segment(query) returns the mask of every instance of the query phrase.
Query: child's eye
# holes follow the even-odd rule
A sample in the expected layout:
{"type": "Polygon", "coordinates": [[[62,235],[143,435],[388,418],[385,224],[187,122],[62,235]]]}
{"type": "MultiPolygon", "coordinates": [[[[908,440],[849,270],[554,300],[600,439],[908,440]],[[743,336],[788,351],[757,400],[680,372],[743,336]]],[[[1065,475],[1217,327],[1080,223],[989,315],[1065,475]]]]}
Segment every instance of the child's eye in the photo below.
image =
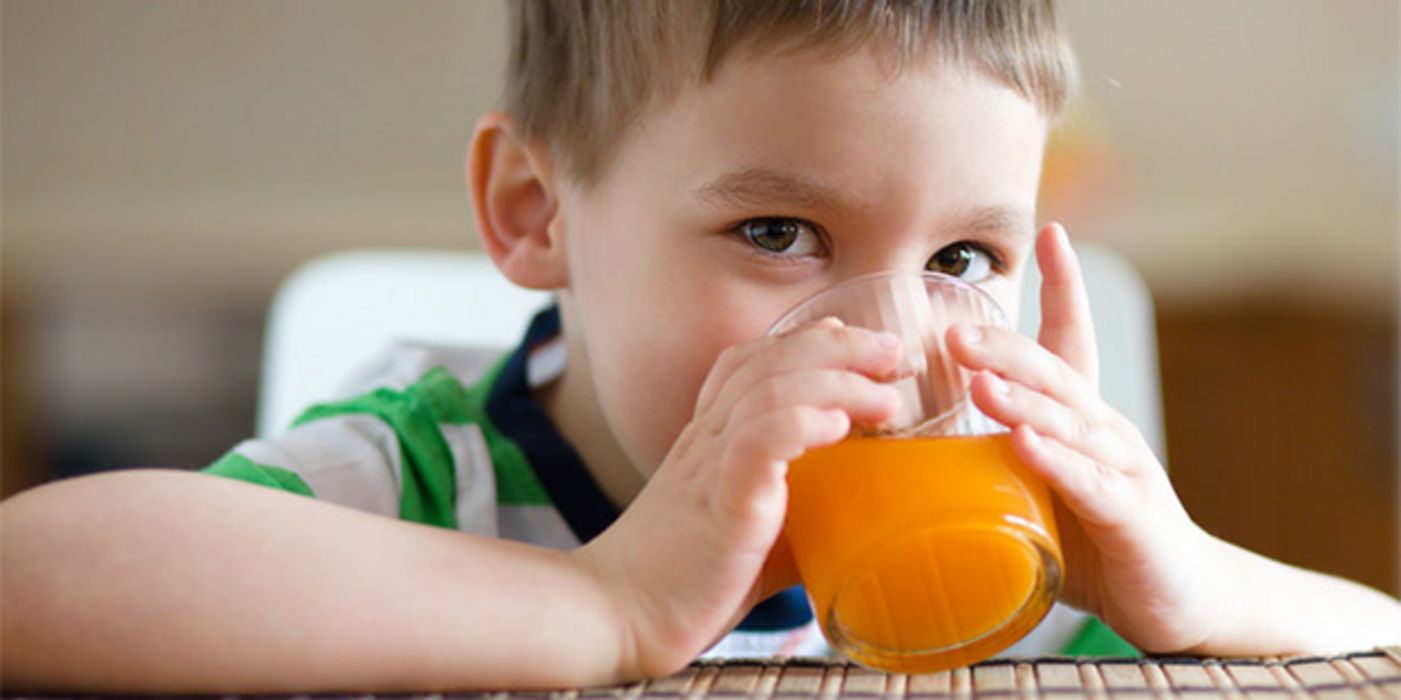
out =
{"type": "Polygon", "coordinates": [[[798,219],[774,217],[748,219],[739,225],[738,232],[750,243],[766,252],[778,255],[797,257],[819,255],[823,249],[823,243],[813,225],[798,219]]]}
{"type": "Polygon", "coordinates": [[[1000,263],[995,255],[982,246],[965,240],[945,247],[937,252],[926,265],[927,270],[951,275],[974,283],[983,281],[988,278],[1000,263]]]}

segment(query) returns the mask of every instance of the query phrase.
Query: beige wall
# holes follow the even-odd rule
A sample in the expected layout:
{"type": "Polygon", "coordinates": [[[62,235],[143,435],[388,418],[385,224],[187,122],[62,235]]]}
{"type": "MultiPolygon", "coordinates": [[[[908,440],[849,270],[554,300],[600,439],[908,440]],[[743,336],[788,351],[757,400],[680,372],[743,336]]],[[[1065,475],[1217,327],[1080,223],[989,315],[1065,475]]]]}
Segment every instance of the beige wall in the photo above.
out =
{"type": "Polygon", "coordinates": [[[1382,304],[1395,300],[1398,259],[1398,145],[1401,111],[1398,3],[1393,0],[1253,0],[1172,2],[1080,0],[1067,5],[1084,70],[1085,108],[1099,118],[1127,159],[1137,196],[1103,234],[1145,270],[1159,296],[1194,299],[1212,295],[1274,293],[1283,285],[1294,286],[1300,298],[1333,297],[1345,303],[1382,304]]]}
{"type": "MultiPolygon", "coordinates": [[[[262,300],[289,267],[322,250],[363,245],[467,246],[473,240],[461,180],[462,151],[473,120],[497,95],[504,48],[502,7],[496,2],[245,2],[5,0],[3,22],[4,248],[8,291],[86,305],[113,300],[188,306],[262,300]]],[[[1284,285],[1351,304],[1384,305],[1394,300],[1397,273],[1398,5],[1394,0],[1252,0],[1175,2],[1075,0],[1066,6],[1084,70],[1084,111],[1122,163],[1115,211],[1071,223],[1082,235],[1111,242],[1140,266],[1161,298],[1274,293],[1284,285]]]]}
{"type": "Polygon", "coordinates": [[[185,304],[224,303],[262,297],[293,264],[319,252],[351,245],[465,245],[472,239],[461,173],[464,147],[475,116],[491,106],[498,92],[505,17],[497,2],[64,2],[7,0],[4,5],[4,153],[5,249],[12,271],[32,293],[92,299],[112,295],[185,304]]]}

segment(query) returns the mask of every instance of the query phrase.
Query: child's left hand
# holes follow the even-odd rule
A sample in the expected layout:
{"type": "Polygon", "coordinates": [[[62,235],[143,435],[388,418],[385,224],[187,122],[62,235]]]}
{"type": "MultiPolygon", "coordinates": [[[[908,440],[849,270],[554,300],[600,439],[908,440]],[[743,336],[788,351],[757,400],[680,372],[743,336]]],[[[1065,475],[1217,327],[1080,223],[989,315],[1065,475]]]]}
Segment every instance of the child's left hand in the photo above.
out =
{"type": "Polygon", "coordinates": [[[1029,468],[1044,478],[1057,496],[1058,521],[1066,567],[1063,600],[1097,615],[1134,645],[1148,652],[1189,651],[1208,642],[1225,603],[1215,571],[1216,542],[1187,516],[1163,469],[1135,426],[1099,397],[1097,352],[1086,294],[1075,255],[1061,226],[1052,223],[1039,232],[1036,249],[1043,278],[1041,327],[1037,343],[1011,330],[959,326],[950,331],[949,346],[959,362],[977,373],[971,390],[975,404],[987,415],[1012,429],[1014,450],[1029,468]]]}

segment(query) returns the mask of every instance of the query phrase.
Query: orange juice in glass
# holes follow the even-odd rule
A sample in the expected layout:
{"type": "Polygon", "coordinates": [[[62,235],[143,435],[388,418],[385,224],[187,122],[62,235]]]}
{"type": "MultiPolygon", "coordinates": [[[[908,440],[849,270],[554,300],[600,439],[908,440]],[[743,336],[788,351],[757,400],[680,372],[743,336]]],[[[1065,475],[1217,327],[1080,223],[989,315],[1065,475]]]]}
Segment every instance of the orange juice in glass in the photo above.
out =
{"type": "Polygon", "coordinates": [[[1017,460],[1005,430],[980,414],[967,397],[968,374],[946,355],[943,333],[956,322],[1007,326],[997,303],[979,289],[947,275],[887,273],[854,279],[810,298],[784,316],[770,332],[779,333],[832,315],[851,325],[891,331],[902,338],[904,365],[895,384],[905,398],[902,414],[879,434],[856,433],[836,445],[811,450],[790,464],[786,534],[821,627],[833,647],[861,663],[891,671],[924,672],[976,662],[1006,648],[1034,628],[1055,601],[1063,566],[1048,489],[1017,460]]]}

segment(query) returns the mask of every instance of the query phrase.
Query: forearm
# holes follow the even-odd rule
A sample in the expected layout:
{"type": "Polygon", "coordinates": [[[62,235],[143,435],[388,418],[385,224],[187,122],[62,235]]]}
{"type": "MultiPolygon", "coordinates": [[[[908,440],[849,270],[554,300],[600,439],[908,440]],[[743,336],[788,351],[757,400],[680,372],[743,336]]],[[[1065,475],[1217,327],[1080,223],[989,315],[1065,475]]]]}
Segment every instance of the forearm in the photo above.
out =
{"type": "Polygon", "coordinates": [[[257,692],[370,689],[387,690],[561,686],[616,680],[626,645],[614,609],[594,577],[569,554],[394,521],[230,481],[179,472],[128,472],[57,483],[16,497],[1,507],[4,561],[0,577],[0,641],[6,687],[163,692],[257,692]]]}
{"type": "Polygon", "coordinates": [[[1223,599],[1228,601],[1219,626],[1206,645],[1192,651],[1205,654],[1237,656],[1256,655],[1323,654],[1357,650],[1401,642],[1401,601],[1355,582],[1283,564],[1220,540],[1214,540],[1220,551],[1226,589],[1223,599]]]}

